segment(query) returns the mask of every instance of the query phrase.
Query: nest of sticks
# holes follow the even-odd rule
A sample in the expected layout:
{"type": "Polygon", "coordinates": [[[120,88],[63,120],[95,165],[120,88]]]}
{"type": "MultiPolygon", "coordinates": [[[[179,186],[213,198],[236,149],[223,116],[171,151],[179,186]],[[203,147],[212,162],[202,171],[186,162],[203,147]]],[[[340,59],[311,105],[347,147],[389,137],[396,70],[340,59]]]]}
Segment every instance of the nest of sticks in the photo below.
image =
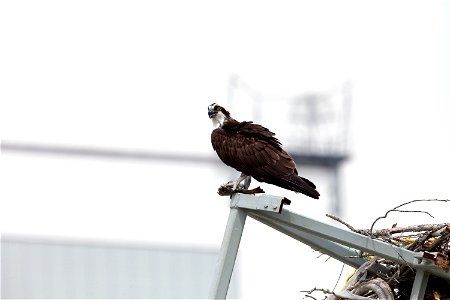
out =
{"type": "MultiPolygon", "coordinates": [[[[359,300],[376,298],[380,299],[397,300],[410,299],[416,271],[406,263],[402,264],[391,261],[366,253],[360,253],[360,257],[368,257],[368,261],[359,267],[348,280],[343,289],[339,292],[316,288],[305,292],[307,297],[316,299],[310,295],[315,291],[320,291],[326,294],[331,294],[331,299],[350,299],[359,300]],[[386,271],[373,273],[370,269],[377,265],[386,271]]],[[[357,229],[339,218],[331,215],[327,216],[347,226],[350,230],[414,252],[423,252],[423,258],[433,262],[435,266],[446,270],[450,269],[450,223],[412,225],[414,226],[398,227],[395,223],[391,228],[374,230],[376,222],[388,216],[392,212],[410,212],[427,214],[432,217],[427,211],[407,210],[402,207],[413,202],[435,201],[444,202],[450,202],[450,200],[428,199],[425,200],[413,200],[402,204],[386,212],[384,216],[377,218],[369,229],[357,229]]],[[[424,299],[437,300],[450,299],[450,281],[430,274],[424,299]]]]}

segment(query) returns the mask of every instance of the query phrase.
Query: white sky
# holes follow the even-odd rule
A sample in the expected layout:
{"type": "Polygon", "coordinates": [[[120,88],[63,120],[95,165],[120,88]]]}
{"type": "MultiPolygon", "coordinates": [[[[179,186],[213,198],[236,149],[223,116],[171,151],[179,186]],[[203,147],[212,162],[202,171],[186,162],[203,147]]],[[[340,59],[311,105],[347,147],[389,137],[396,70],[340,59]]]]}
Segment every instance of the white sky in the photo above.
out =
{"type": "MultiPolygon", "coordinates": [[[[399,203],[420,198],[449,198],[450,142],[450,9],[447,1],[245,1],[212,2],[208,1],[1,1],[0,6],[0,131],[3,140],[157,150],[213,155],[209,135],[212,128],[206,114],[206,106],[215,101],[226,103],[228,79],[235,73],[263,95],[295,96],[306,92],[328,90],[349,80],[353,87],[351,141],[352,157],[343,170],[346,218],[357,227],[368,227],[373,219],[399,203]]],[[[230,173],[186,164],[182,168],[172,165],[56,158],[3,154],[1,161],[1,228],[3,232],[79,237],[134,240],[219,247],[227,215],[227,202],[215,195],[217,185],[229,179],[230,173]]],[[[310,278],[298,279],[305,261],[295,256],[298,243],[280,238],[249,221],[247,232],[257,232],[251,240],[245,236],[241,247],[248,255],[242,256],[240,270],[247,281],[241,292],[245,298],[270,297],[299,298],[299,290],[311,288],[319,283],[310,278]],[[264,282],[267,273],[253,271],[261,267],[254,252],[280,253],[282,244],[292,268],[266,265],[267,271],[283,273],[276,275],[283,287],[270,290],[264,282]]],[[[323,200],[315,203],[296,195],[292,209],[320,218],[327,208],[325,190],[323,200]]],[[[399,216],[404,223],[448,221],[449,206],[429,205],[436,218],[423,220],[422,216],[399,216]]],[[[323,286],[332,287],[340,269],[319,277],[323,286]]],[[[251,118],[233,108],[232,115],[242,120],[251,118]]],[[[285,117],[275,111],[271,117],[275,120],[285,117]]]]}

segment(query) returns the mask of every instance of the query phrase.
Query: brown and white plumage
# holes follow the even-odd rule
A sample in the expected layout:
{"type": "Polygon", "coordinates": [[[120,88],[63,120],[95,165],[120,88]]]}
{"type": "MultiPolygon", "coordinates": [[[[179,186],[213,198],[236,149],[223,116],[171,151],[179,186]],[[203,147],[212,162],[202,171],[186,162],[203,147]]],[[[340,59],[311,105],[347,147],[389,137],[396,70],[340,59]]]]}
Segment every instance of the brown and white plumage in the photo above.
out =
{"type": "MultiPolygon", "coordinates": [[[[222,107],[214,103],[208,107],[208,115],[218,127],[212,131],[211,138],[212,145],[221,160],[227,165],[234,168],[242,173],[237,183],[244,179],[245,175],[250,176],[261,182],[272,184],[318,199],[320,194],[318,193],[314,184],[307,179],[299,176],[295,163],[291,156],[282,148],[280,143],[273,132],[262,126],[249,121],[239,122],[232,118],[229,113],[222,107]]],[[[236,189],[236,181],[234,187],[236,189]]]]}

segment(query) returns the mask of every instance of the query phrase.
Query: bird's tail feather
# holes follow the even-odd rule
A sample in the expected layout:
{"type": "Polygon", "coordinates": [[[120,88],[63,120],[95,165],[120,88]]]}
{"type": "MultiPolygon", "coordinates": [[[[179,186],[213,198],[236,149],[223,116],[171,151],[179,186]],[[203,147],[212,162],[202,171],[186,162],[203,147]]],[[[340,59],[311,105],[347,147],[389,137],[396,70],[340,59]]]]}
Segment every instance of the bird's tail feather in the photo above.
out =
{"type": "Polygon", "coordinates": [[[280,178],[279,178],[275,184],[281,187],[291,190],[295,192],[299,192],[313,198],[318,199],[320,195],[318,191],[316,190],[316,186],[309,180],[305,178],[299,176],[295,174],[292,174],[292,175],[280,178]]]}

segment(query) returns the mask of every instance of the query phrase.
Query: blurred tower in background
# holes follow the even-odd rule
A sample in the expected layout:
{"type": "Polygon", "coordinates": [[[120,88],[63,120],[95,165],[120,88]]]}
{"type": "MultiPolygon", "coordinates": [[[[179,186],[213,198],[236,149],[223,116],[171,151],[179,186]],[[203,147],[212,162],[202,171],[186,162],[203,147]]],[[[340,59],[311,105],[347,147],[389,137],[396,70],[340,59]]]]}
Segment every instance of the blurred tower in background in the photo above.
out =
{"type": "MultiPolygon", "coordinates": [[[[340,167],[349,157],[349,150],[348,143],[351,97],[351,85],[348,81],[341,86],[326,91],[314,93],[306,93],[301,95],[289,97],[278,95],[264,95],[255,90],[235,75],[230,78],[228,90],[228,106],[233,113],[240,112],[248,120],[248,116],[252,116],[252,120],[265,126],[276,133],[298,165],[324,169],[330,174],[330,188],[332,197],[330,201],[330,211],[336,215],[341,215],[343,203],[341,186],[340,167]]],[[[244,120],[236,116],[240,121],[244,120]]]]}

